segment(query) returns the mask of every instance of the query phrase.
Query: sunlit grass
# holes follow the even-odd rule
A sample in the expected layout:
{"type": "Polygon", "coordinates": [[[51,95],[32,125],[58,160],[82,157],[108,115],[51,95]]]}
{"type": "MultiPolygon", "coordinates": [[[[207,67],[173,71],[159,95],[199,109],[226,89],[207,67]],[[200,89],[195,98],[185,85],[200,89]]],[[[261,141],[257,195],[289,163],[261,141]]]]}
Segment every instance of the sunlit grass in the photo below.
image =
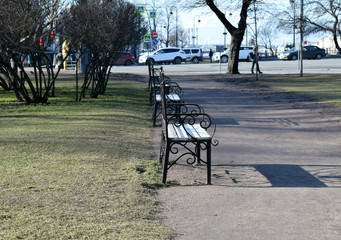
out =
{"type": "Polygon", "coordinates": [[[148,98],[145,85],[134,81],[120,80],[111,81],[106,94],[96,99],[85,99],[79,103],[74,101],[75,93],[71,75],[64,80],[57,83],[56,98],[51,98],[48,105],[35,105],[29,106],[16,102],[13,93],[6,93],[0,90],[0,216],[0,239],[169,239],[172,233],[157,220],[158,209],[153,188],[160,185],[160,177],[156,173],[158,165],[151,160],[151,125],[150,116],[146,113],[148,108],[148,98]]]}
{"type": "Polygon", "coordinates": [[[304,74],[303,77],[296,75],[262,75],[260,79],[260,83],[264,84],[271,87],[281,90],[295,93],[301,95],[305,96],[341,107],[341,75],[337,74],[304,74]]]}

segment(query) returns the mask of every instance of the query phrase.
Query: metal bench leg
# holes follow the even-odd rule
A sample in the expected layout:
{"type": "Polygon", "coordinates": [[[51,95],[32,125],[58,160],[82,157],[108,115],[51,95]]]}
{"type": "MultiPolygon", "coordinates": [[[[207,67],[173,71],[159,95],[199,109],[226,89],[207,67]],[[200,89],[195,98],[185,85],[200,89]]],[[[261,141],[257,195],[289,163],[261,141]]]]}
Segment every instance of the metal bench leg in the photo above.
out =
{"type": "Polygon", "coordinates": [[[149,99],[150,104],[152,104],[153,95],[154,95],[153,91],[154,91],[153,87],[151,87],[149,99]]]}
{"type": "Polygon", "coordinates": [[[152,80],[150,76],[149,78],[148,89],[148,91],[151,91],[152,80]]]}
{"type": "Polygon", "coordinates": [[[168,142],[166,142],[165,145],[165,147],[163,159],[163,176],[162,183],[165,184],[166,184],[167,176],[168,167],[169,155],[170,147],[168,142]]]}
{"type": "Polygon", "coordinates": [[[209,142],[207,142],[207,185],[211,185],[211,143],[209,142]]]}
{"type": "Polygon", "coordinates": [[[200,142],[196,143],[196,153],[197,161],[197,165],[201,165],[200,158],[201,160],[201,153],[200,142]]]}
{"type": "Polygon", "coordinates": [[[154,104],[153,119],[153,127],[157,126],[156,125],[156,122],[157,110],[159,106],[159,104],[156,100],[154,104]]]}
{"type": "Polygon", "coordinates": [[[162,133],[161,140],[160,153],[159,158],[159,162],[161,163],[163,162],[163,158],[165,154],[165,148],[166,150],[165,143],[165,136],[163,132],[162,133]]]}

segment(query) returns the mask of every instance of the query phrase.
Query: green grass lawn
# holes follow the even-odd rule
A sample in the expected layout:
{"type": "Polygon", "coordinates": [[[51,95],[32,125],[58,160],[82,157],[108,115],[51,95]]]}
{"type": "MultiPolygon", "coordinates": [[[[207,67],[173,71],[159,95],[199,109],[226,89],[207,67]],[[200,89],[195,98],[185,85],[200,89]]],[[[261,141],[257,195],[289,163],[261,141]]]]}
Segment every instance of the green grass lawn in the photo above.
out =
{"type": "Polygon", "coordinates": [[[63,76],[57,83],[56,98],[50,99],[50,104],[26,106],[15,101],[13,93],[0,92],[0,239],[169,239],[173,233],[158,221],[158,203],[156,199],[154,187],[160,185],[160,177],[156,174],[157,164],[152,160],[151,127],[151,117],[147,114],[148,106],[148,97],[145,84],[127,80],[111,80],[105,96],[101,96],[97,99],[86,99],[81,102],[74,102],[74,76],[63,76]]]}
{"type": "Polygon", "coordinates": [[[283,91],[292,92],[300,95],[305,96],[341,107],[341,75],[337,74],[304,74],[303,78],[298,75],[267,75],[265,74],[260,76],[260,83],[283,91]]]}

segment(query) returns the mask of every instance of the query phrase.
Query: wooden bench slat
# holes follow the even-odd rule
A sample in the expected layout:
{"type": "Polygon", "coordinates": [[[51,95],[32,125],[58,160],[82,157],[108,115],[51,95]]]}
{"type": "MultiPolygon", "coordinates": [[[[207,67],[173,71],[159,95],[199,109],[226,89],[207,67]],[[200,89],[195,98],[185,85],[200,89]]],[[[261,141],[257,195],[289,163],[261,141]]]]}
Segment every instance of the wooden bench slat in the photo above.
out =
{"type": "Polygon", "coordinates": [[[186,141],[189,140],[190,137],[188,136],[186,131],[182,125],[178,126],[174,125],[175,124],[172,124],[174,128],[177,133],[178,137],[178,139],[182,141],[186,141]]]}
{"type": "Polygon", "coordinates": [[[168,124],[167,129],[168,127],[168,132],[169,138],[174,139],[172,140],[186,141],[192,139],[190,138],[194,138],[198,140],[209,140],[212,138],[211,137],[204,128],[201,127],[200,124],[193,124],[195,125],[187,124],[177,126],[173,124],[168,124]]]}
{"type": "Polygon", "coordinates": [[[161,95],[159,94],[158,93],[155,97],[156,102],[161,102],[161,95]]]}
{"type": "Polygon", "coordinates": [[[177,94],[168,94],[167,97],[168,98],[172,101],[175,102],[180,102],[181,100],[179,95],[177,94]]]}
{"type": "MultiPolygon", "coordinates": [[[[167,99],[173,102],[180,102],[181,100],[180,96],[176,94],[167,94],[167,99]]],[[[161,102],[161,96],[160,94],[156,94],[155,99],[157,102],[161,102]]]]}
{"type": "Polygon", "coordinates": [[[192,125],[189,124],[185,124],[184,126],[188,133],[188,134],[197,139],[200,139],[201,137],[192,125]]]}
{"type": "Polygon", "coordinates": [[[178,136],[172,124],[168,124],[167,128],[168,132],[169,138],[174,139],[178,138],[178,136]]]}
{"type": "Polygon", "coordinates": [[[190,135],[195,138],[202,140],[207,140],[211,139],[211,137],[204,128],[201,127],[200,124],[192,124],[194,125],[188,124],[184,124],[184,126],[190,135]]]}
{"type": "Polygon", "coordinates": [[[186,130],[182,127],[184,126],[177,126],[173,124],[168,124],[168,132],[169,138],[174,140],[181,141],[186,141],[190,139],[190,138],[187,134],[186,130]]]}

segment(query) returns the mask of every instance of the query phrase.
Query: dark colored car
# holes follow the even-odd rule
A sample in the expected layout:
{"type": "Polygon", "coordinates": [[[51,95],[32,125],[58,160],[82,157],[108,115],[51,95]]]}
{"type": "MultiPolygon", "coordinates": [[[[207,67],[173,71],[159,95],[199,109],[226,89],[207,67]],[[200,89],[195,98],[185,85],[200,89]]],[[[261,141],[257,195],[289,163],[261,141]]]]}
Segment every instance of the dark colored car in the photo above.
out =
{"type": "Polygon", "coordinates": [[[121,52],[118,58],[115,62],[114,65],[122,65],[129,66],[133,64],[135,64],[135,57],[129,53],[127,52],[121,52]]]}
{"type": "MultiPolygon", "coordinates": [[[[325,50],[320,48],[316,46],[303,46],[302,50],[303,54],[303,59],[321,59],[321,58],[326,56],[325,50]]],[[[278,54],[278,59],[287,60],[297,60],[299,55],[299,51],[294,48],[293,48],[288,51],[282,52],[278,54]]]]}

